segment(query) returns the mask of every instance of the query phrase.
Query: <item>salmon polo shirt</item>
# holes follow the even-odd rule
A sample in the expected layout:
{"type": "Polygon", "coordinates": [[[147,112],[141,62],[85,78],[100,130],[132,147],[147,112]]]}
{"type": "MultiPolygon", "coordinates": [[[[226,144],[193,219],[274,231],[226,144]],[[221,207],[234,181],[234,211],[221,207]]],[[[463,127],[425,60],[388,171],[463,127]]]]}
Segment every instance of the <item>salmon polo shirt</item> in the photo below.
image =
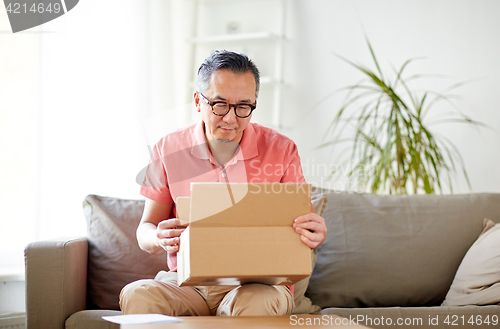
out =
{"type": "MultiPolygon", "coordinates": [[[[290,139],[274,130],[255,123],[249,123],[245,129],[238,148],[233,156],[223,168],[213,157],[208,147],[204,129],[204,123],[201,121],[178,130],[165,136],[154,146],[140,191],[143,196],[157,202],[174,205],[170,218],[175,218],[175,200],[179,197],[191,197],[190,186],[191,182],[257,183],[305,183],[299,156],[295,143],[290,139]]],[[[168,266],[171,271],[177,271],[177,252],[168,252],[168,266]]]]}

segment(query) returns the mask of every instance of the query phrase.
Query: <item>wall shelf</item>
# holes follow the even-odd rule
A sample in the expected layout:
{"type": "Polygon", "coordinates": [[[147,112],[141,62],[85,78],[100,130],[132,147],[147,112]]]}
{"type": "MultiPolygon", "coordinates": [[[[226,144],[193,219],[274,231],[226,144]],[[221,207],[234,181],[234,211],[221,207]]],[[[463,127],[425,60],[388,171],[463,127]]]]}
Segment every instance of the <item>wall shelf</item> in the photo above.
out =
{"type": "MultiPolygon", "coordinates": [[[[256,113],[255,119],[262,123],[278,130],[282,128],[281,115],[282,96],[284,83],[283,78],[283,67],[284,47],[286,39],[285,28],[286,6],[289,0],[252,1],[244,0],[223,1],[215,0],[192,0],[194,4],[194,35],[186,41],[192,46],[193,56],[193,78],[195,79],[201,57],[216,49],[226,49],[245,53],[258,64],[261,75],[261,85],[267,87],[259,95],[259,101],[261,112],[256,113]],[[256,13],[263,13],[266,17],[260,25],[256,25],[254,18],[256,13]],[[220,14],[221,19],[214,22],[210,19],[220,14]],[[229,28],[235,25],[235,29],[229,28]]],[[[195,82],[189,81],[189,87],[193,88],[195,82]]]]}
{"type": "Polygon", "coordinates": [[[281,37],[272,33],[268,32],[258,32],[256,33],[240,33],[219,35],[213,36],[199,37],[188,40],[192,43],[197,44],[204,44],[230,42],[236,42],[259,41],[275,41],[281,39],[281,37]]]}

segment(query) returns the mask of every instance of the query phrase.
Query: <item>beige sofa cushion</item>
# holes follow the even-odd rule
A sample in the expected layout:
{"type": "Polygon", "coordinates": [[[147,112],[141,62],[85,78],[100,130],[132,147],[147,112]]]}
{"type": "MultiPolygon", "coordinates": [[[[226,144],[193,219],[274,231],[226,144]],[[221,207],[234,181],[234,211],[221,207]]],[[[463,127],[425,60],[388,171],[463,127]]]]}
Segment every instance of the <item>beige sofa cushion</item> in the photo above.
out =
{"type": "MultiPolygon", "coordinates": [[[[344,322],[352,324],[354,320],[360,325],[364,325],[371,328],[396,329],[443,329],[447,328],[466,329],[490,329],[497,328],[499,323],[500,306],[476,306],[454,307],[432,306],[434,307],[400,307],[378,308],[330,308],[322,310],[321,314],[329,316],[334,315],[339,315],[351,322],[344,322]]],[[[329,328],[336,328],[332,326],[329,328]]]]}
{"type": "Polygon", "coordinates": [[[119,310],[119,293],[126,284],[143,278],[153,278],[161,270],[168,270],[166,262],[166,253],[152,255],[140,249],[137,242],[135,233],[144,209],[144,201],[122,199],[92,195],[88,195],[83,202],[83,208],[87,223],[89,247],[88,270],[88,300],[89,308],[98,308],[114,310],[119,310]]]}
{"type": "Polygon", "coordinates": [[[110,322],[101,318],[104,316],[114,316],[123,314],[119,311],[109,310],[85,310],[74,313],[65,321],[65,329],[120,329],[120,325],[115,323],[110,322]]]}
{"type": "Polygon", "coordinates": [[[444,299],[462,259],[481,231],[483,219],[487,217],[500,222],[500,194],[440,195],[419,195],[405,196],[340,193],[331,192],[328,197],[328,201],[323,214],[328,230],[327,240],[317,249],[317,260],[306,294],[314,304],[323,307],[355,307],[420,306],[439,305],[444,299]]]}
{"type": "Polygon", "coordinates": [[[471,247],[463,259],[444,302],[442,306],[481,305],[487,305],[500,303],[500,224],[496,224],[488,219],[484,219],[484,226],[485,228],[479,237],[471,247]]]}

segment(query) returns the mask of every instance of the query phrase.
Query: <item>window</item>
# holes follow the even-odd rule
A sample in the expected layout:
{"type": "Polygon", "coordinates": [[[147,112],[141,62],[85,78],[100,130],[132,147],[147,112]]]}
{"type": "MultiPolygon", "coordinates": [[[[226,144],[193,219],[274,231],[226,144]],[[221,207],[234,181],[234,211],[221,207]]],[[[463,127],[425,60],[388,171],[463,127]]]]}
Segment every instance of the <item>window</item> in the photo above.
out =
{"type": "MultiPolygon", "coordinates": [[[[5,266],[22,266],[22,251],[25,244],[29,241],[34,239],[37,233],[36,217],[38,204],[38,162],[39,158],[38,147],[38,104],[39,96],[38,92],[39,74],[39,34],[25,34],[15,35],[8,33],[0,33],[0,90],[0,221],[1,225],[0,234],[0,258],[5,266]]],[[[10,31],[10,25],[5,10],[0,10],[0,31],[10,31]]]]}
{"type": "MultiPolygon", "coordinates": [[[[149,159],[148,144],[153,143],[146,137],[151,131],[146,132],[148,119],[169,109],[167,100],[174,98],[169,87],[175,79],[170,72],[169,56],[164,56],[170,49],[170,26],[165,17],[169,17],[169,1],[132,1],[123,6],[123,1],[111,0],[106,2],[89,0],[81,3],[68,14],[28,31],[12,34],[5,10],[0,11],[0,46],[0,271],[13,266],[22,269],[24,246],[31,241],[85,235],[86,226],[82,210],[82,201],[88,193],[125,198],[140,198],[136,176],[149,159]]],[[[170,116],[166,126],[177,120],[170,116]]],[[[160,130],[164,128],[161,123],[155,122],[160,130]]]]}

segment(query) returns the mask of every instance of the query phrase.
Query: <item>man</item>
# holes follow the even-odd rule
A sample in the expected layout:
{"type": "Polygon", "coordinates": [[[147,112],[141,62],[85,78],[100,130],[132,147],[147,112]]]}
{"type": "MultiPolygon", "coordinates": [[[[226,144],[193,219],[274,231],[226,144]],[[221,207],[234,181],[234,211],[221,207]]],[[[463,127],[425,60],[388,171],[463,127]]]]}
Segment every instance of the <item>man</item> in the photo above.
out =
{"type": "MultiPolygon", "coordinates": [[[[162,271],[152,280],[142,280],[126,285],[120,296],[120,305],[124,314],[139,313],[158,313],[175,316],[184,315],[284,315],[293,312],[293,287],[250,284],[239,286],[179,287],[176,280],[177,258],[182,233],[185,229],[175,215],[175,200],[180,196],[190,196],[190,182],[305,183],[296,146],[293,141],[273,130],[250,122],[256,103],[259,87],[259,72],[253,62],[244,55],[226,51],[215,52],[205,60],[198,71],[197,90],[194,94],[195,107],[202,116],[202,121],[188,126],[164,137],[154,146],[153,157],[140,193],[147,198],[143,215],[137,231],[137,238],[141,248],[151,254],[167,250],[169,272],[162,271]]],[[[311,205],[311,213],[297,218],[293,225],[303,242],[312,249],[317,248],[326,238],[326,228],[323,218],[315,214],[311,205]]],[[[206,257],[210,257],[209,249],[206,257]]]]}

